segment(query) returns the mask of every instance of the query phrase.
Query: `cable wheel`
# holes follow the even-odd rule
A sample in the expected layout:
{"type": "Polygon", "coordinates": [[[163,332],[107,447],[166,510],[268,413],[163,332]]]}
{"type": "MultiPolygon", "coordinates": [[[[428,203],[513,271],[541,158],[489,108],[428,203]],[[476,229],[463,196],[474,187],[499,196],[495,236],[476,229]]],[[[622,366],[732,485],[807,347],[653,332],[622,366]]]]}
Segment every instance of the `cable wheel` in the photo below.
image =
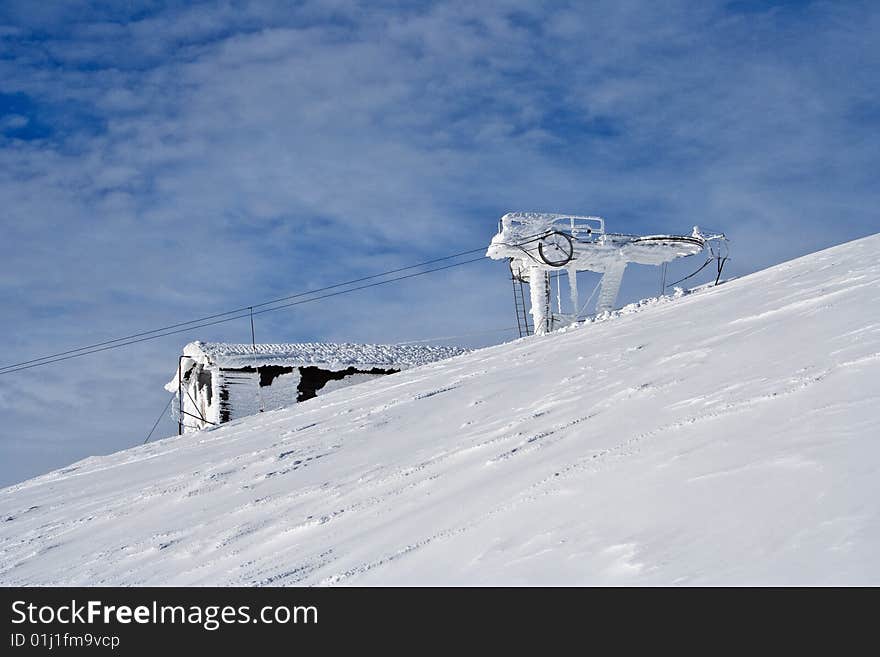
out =
{"type": "Polygon", "coordinates": [[[571,261],[573,257],[573,241],[571,236],[561,232],[555,231],[550,233],[541,239],[538,244],[538,252],[541,259],[548,265],[555,267],[559,267],[564,265],[571,261]]]}

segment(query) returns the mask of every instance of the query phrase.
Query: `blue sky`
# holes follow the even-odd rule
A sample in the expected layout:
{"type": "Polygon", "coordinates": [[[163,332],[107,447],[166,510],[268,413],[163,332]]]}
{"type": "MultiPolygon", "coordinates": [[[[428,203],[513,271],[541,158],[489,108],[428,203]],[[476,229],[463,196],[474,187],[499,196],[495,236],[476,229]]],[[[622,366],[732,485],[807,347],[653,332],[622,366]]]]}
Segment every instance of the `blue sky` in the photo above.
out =
{"type": "MultiPolygon", "coordinates": [[[[5,0],[0,7],[0,343],[5,364],[483,245],[506,210],[554,210],[603,215],[613,231],[687,232],[694,223],[722,228],[733,238],[731,274],[741,274],[880,230],[876,173],[880,168],[880,46],[880,5],[872,2],[460,2],[415,4],[387,2],[39,2],[5,0]]],[[[0,377],[0,486],[85,457],[140,443],[167,399],[162,386],[174,371],[176,354],[189,339],[247,341],[250,328],[243,321],[0,377]]],[[[262,317],[257,325],[258,340],[408,341],[512,325],[504,265],[488,262],[262,317]]],[[[655,272],[628,271],[623,300],[656,293],[655,272]]]]}

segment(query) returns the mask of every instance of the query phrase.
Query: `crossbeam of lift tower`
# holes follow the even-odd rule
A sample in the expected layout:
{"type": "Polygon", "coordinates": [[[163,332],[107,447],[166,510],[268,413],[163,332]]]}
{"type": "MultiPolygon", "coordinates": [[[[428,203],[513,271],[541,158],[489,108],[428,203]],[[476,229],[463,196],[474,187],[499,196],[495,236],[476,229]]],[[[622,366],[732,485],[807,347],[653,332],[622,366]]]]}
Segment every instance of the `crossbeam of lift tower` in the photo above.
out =
{"type": "Polygon", "coordinates": [[[516,212],[505,214],[499,222],[499,232],[493,237],[487,252],[489,258],[508,261],[514,280],[529,284],[532,316],[535,334],[544,334],[551,329],[550,273],[554,271],[567,273],[572,309],[570,321],[575,321],[580,307],[577,284],[577,271],[589,271],[601,273],[596,311],[600,313],[614,308],[626,266],[630,263],[659,266],[679,258],[694,255],[708,248],[714,253],[712,245],[725,239],[722,233],[705,235],[695,226],[691,235],[632,235],[606,232],[604,219],[600,217],[547,213],[516,212]]]}

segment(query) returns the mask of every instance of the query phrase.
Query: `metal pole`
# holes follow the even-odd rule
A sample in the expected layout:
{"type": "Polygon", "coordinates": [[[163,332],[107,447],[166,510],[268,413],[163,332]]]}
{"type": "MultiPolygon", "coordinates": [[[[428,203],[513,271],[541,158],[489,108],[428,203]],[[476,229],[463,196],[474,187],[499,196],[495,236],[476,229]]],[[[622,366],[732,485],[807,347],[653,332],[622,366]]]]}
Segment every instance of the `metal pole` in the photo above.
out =
{"type": "Polygon", "coordinates": [[[555,271],[556,287],[556,294],[557,308],[557,312],[560,316],[562,315],[561,294],[561,271],[555,271]]]}
{"type": "Polygon", "coordinates": [[[178,389],[179,411],[178,431],[178,435],[182,435],[183,431],[183,424],[182,420],[183,416],[183,406],[182,383],[182,361],[183,355],[179,356],[178,375],[178,389]]]}
{"type": "Polygon", "coordinates": [[[516,280],[513,274],[511,274],[512,285],[514,302],[515,306],[515,311],[517,323],[518,334],[520,338],[523,337],[523,330],[521,324],[519,303],[517,297],[516,280]]]}
{"type": "Polygon", "coordinates": [[[528,320],[528,316],[526,308],[526,302],[524,296],[524,291],[523,286],[520,280],[519,287],[524,325],[525,329],[525,333],[527,336],[530,335],[533,329],[529,325],[528,320]]]}
{"type": "Polygon", "coordinates": [[[577,283],[577,271],[573,265],[569,265],[567,269],[567,278],[570,290],[570,299],[572,307],[572,323],[576,323],[579,309],[579,299],[577,283]]]}
{"type": "Polygon", "coordinates": [[[257,375],[257,388],[260,405],[260,413],[264,412],[264,403],[261,389],[259,369],[256,352],[255,341],[255,335],[253,315],[253,307],[249,307],[250,313],[250,321],[252,337],[252,349],[254,357],[254,364],[257,375]]]}
{"type": "Polygon", "coordinates": [[[253,316],[253,307],[249,307],[250,315],[250,322],[252,337],[252,344],[253,352],[256,356],[255,341],[255,334],[253,316]]]}

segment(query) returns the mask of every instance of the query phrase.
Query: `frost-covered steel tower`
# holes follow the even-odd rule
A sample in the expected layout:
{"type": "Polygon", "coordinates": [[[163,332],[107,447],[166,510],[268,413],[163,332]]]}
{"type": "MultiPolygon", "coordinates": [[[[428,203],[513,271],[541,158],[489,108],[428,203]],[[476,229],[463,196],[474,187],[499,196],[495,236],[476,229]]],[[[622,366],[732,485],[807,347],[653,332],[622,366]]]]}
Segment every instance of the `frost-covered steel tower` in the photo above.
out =
{"type": "Polygon", "coordinates": [[[514,279],[529,284],[532,317],[536,334],[544,334],[551,329],[550,294],[550,274],[554,271],[567,273],[572,311],[570,318],[574,322],[580,309],[576,275],[578,271],[592,271],[602,273],[596,307],[597,312],[612,310],[616,301],[623,275],[628,263],[660,265],[681,257],[697,254],[705,248],[708,239],[695,226],[692,235],[653,235],[643,236],[607,233],[604,219],[600,217],[544,213],[515,212],[506,214],[500,220],[499,231],[492,240],[487,252],[488,257],[499,260],[508,259],[514,279]]]}

